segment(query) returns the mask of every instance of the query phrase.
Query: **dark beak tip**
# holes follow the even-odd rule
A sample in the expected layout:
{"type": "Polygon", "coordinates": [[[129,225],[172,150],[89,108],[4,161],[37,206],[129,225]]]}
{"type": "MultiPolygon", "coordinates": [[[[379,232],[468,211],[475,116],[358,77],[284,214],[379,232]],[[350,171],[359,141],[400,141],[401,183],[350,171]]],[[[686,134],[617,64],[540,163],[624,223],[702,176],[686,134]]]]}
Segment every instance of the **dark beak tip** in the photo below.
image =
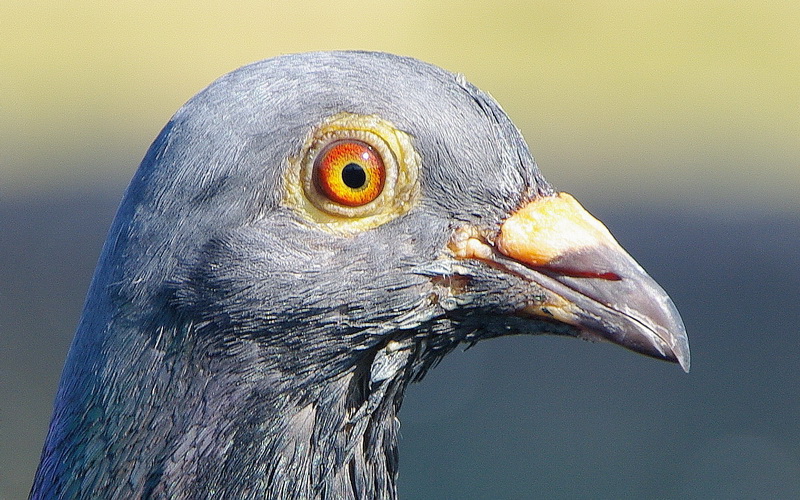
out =
{"type": "Polygon", "coordinates": [[[690,370],[690,352],[686,330],[683,322],[673,303],[664,295],[668,305],[665,309],[666,317],[661,316],[662,323],[654,323],[650,321],[643,321],[636,326],[640,327],[637,333],[641,340],[647,347],[650,352],[646,354],[679,364],[687,374],[690,370]]]}
{"type": "Polygon", "coordinates": [[[684,372],[688,374],[690,371],[690,361],[688,357],[680,359],[678,361],[684,372]]]}
{"type": "Polygon", "coordinates": [[[661,336],[657,336],[649,332],[636,331],[630,332],[622,339],[611,336],[594,333],[591,337],[597,339],[617,344],[630,350],[649,357],[678,364],[687,374],[690,370],[690,354],[686,335],[682,332],[675,335],[669,335],[666,339],[661,336]]]}
{"type": "Polygon", "coordinates": [[[643,353],[668,361],[679,364],[686,373],[689,373],[691,361],[687,335],[682,321],[679,320],[675,327],[668,331],[661,328],[655,329],[659,334],[648,333],[646,340],[649,345],[649,352],[643,353]]]}
{"type": "Polygon", "coordinates": [[[684,329],[682,330],[679,335],[675,337],[675,345],[673,346],[672,353],[674,357],[674,361],[678,363],[686,374],[690,372],[691,359],[687,336],[684,329]]]}
{"type": "MultiPolygon", "coordinates": [[[[690,350],[685,326],[674,304],[664,291],[647,274],[643,274],[631,286],[623,288],[627,292],[616,294],[622,301],[602,310],[599,321],[592,321],[591,316],[586,316],[584,320],[584,334],[611,342],[643,355],[679,364],[687,374],[690,369],[690,350]]],[[[618,286],[610,282],[610,286],[618,286]]]]}
{"type": "Polygon", "coordinates": [[[635,271],[629,279],[627,286],[623,286],[621,295],[623,304],[617,304],[616,311],[623,311],[627,321],[623,321],[624,328],[646,348],[652,356],[679,364],[687,374],[691,368],[690,352],[686,327],[675,304],[665,291],[642,269],[630,257],[626,256],[635,271]]]}
{"type": "Polygon", "coordinates": [[[658,339],[663,345],[670,361],[678,363],[687,374],[690,370],[690,351],[686,329],[682,319],[674,303],[659,286],[652,282],[659,292],[662,298],[660,302],[664,305],[662,311],[664,314],[660,316],[661,322],[658,326],[650,324],[658,339]]]}

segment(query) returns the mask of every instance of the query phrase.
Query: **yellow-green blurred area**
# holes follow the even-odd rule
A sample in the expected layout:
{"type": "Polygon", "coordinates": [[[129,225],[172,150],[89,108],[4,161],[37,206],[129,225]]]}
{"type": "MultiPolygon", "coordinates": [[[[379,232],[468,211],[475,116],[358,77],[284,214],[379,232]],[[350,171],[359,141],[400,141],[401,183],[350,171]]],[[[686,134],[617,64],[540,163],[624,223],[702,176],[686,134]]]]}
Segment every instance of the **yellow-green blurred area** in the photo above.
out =
{"type": "Polygon", "coordinates": [[[459,73],[496,97],[522,131],[546,178],[559,189],[575,194],[672,296],[687,326],[692,352],[692,373],[606,345],[592,345],[572,339],[507,337],[480,343],[465,353],[452,353],[421,382],[410,387],[401,414],[400,495],[409,498],[800,498],[800,203],[800,2],[694,2],[672,1],[593,2],[464,1],[358,2],[49,2],[0,0],[0,500],[26,497],[44,441],[61,370],[100,248],[125,186],[160,129],[186,100],[219,76],[244,64],[284,53],[338,49],[369,49],[413,56],[459,73]]]}
{"type": "Polygon", "coordinates": [[[217,77],[243,64],[282,53],[334,49],[372,49],[411,55],[463,74],[499,100],[522,130],[549,179],[563,189],[628,197],[678,197],[687,201],[709,198],[771,206],[794,206],[800,182],[800,5],[796,2],[356,2],[5,2],[0,9],[0,132],[2,147],[0,194],[11,195],[71,186],[124,184],[158,130],[184,101],[217,77]]]}

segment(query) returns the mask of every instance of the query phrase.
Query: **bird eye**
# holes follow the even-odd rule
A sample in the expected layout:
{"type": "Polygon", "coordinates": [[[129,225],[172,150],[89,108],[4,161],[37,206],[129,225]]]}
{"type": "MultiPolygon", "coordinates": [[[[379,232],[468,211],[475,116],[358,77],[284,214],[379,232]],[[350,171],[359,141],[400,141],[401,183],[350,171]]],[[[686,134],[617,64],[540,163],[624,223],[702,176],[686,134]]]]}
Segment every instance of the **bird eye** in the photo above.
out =
{"type": "Polygon", "coordinates": [[[332,231],[351,234],[380,225],[408,212],[418,200],[420,191],[419,180],[421,158],[414,148],[411,136],[377,115],[360,115],[343,112],[327,118],[309,133],[298,155],[289,157],[286,177],[284,202],[306,218],[332,231]]]}
{"type": "Polygon", "coordinates": [[[386,177],[386,168],[380,154],[371,146],[364,142],[356,140],[337,140],[330,143],[320,150],[314,162],[312,174],[315,186],[322,194],[335,203],[349,207],[357,207],[362,206],[374,200],[379,196],[383,189],[386,177]]]}

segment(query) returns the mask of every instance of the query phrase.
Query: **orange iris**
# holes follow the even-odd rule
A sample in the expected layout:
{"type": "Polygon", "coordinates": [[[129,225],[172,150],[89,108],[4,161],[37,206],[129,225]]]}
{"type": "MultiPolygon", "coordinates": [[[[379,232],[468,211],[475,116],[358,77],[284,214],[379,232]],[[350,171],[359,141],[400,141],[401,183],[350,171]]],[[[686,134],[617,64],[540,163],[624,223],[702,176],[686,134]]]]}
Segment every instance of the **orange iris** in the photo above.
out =
{"type": "Polygon", "coordinates": [[[319,153],[314,163],[313,177],[318,190],[333,202],[346,206],[355,207],[364,205],[376,199],[380,194],[384,186],[386,171],[384,164],[379,154],[367,143],[356,140],[336,140],[325,146],[319,153]]]}

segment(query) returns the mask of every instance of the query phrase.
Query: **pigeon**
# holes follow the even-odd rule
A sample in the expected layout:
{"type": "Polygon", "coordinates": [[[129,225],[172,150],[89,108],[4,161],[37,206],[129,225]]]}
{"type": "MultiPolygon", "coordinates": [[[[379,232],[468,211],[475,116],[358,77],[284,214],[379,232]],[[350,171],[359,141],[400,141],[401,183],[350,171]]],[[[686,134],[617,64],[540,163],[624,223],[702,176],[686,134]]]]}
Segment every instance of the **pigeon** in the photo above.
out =
{"type": "Polygon", "coordinates": [[[416,59],[377,52],[341,51],[285,55],[248,65],[223,76],[191,99],[171,118],[147,152],[123,198],[102,251],[62,376],[30,498],[277,498],[397,498],[399,411],[407,385],[418,381],[451,350],[498,336],[551,334],[612,343],[689,369],[690,355],[684,324],[668,295],[571,195],[555,190],[543,177],[519,131],[494,99],[461,76],[416,59]]]}

